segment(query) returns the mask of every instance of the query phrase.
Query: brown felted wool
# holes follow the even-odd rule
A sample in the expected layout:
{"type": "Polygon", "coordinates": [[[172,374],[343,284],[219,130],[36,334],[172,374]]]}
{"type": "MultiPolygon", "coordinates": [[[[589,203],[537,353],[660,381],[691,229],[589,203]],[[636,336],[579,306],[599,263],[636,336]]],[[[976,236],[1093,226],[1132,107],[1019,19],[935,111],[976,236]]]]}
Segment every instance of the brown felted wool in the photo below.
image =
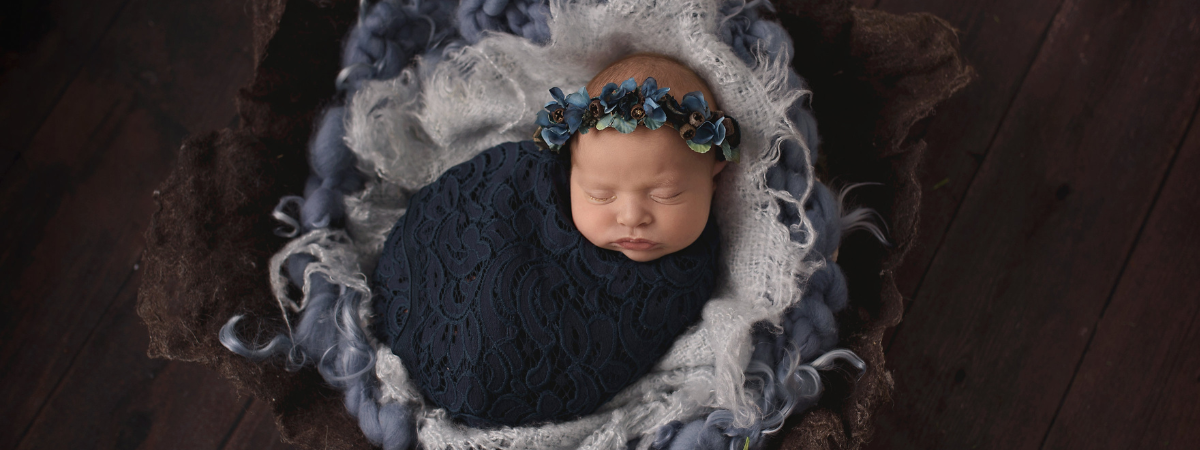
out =
{"type": "MultiPolygon", "coordinates": [[[[240,129],[215,132],[190,139],[180,151],[178,165],[156,195],[160,206],[146,234],[145,272],[137,307],[151,334],[150,356],[199,362],[220,371],[241,389],[271,404],[284,439],[308,448],[370,448],[353,418],[345,411],[338,393],[327,387],[314,369],[286,372],[280,362],[255,364],[226,350],[217,340],[218,330],[232,315],[247,314],[238,334],[268,338],[281,328],[279,309],[269,289],[267,268],[270,256],[287,242],[273,233],[277,225],[270,213],[281,196],[301,193],[307,170],[305,150],[316,115],[335,93],[333,82],[339,69],[341,41],[357,17],[355,0],[257,0],[253,2],[256,69],[252,84],[242,90],[237,100],[242,122],[240,129]]],[[[920,191],[914,174],[924,149],[919,123],[936,105],[968,82],[972,74],[959,58],[957,37],[947,23],[928,15],[896,15],[852,8],[848,1],[823,2],[798,0],[778,2],[778,18],[795,38],[795,69],[809,82],[822,141],[818,171],[824,181],[841,184],[872,180],[884,186],[862,189],[855,202],[877,209],[886,218],[893,247],[885,248],[860,235],[850,235],[838,256],[850,284],[851,306],[840,316],[842,344],[859,354],[868,364],[868,371],[859,381],[827,379],[828,391],[816,409],[792,418],[771,445],[788,449],[858,448],[870,437],[872,412],[889,398],[893,383],[885,369],[881,342],[884,330],[898,324],[903,306],[892,273],[915,238],[920,191]]]]}
{"type": "Polygon", "coordinates": [[[256,69],[252,83],[242,90],[237,100],[242,125],[239,130],[214,132],[188,139],[180,151],[176,168],[155,194],[160,207],[146,233],[145,272],[138,299],[138,313],[148,325],[151,341],[148,355],[202,363],[221,372],[242,390],[270,403],[285,440],[316,448],[370,448],[342,403],[340,393],[330,389],[314,370],[286,372],[280,363],[255,364],[226,350],[216,339],[220,327],[235,314],[246,314],[250,319],[239,331],[242,336],[271,337],[282,328],[279,309],[268,286],[268,258],[287,242],[273,233],[278,224],[270,214],[280,197],[302,192],[307,172],[306,144],[316,115],[335,93],[333,81],[339,69],[341,40],[355,20],[357,1],[264,0],[253,3],[256,69]]]}
{"type": "Polygon", "coordinates": [[[821,179],[843,185],[860,182],[878,182],[883,186],[861,188],[856,203],[874,208],[885,218],[892,247],[887,249],[873,242],[865,233],[851,234],[841,245],[838,262],[847,276],[851,306],[839,316],[841,345],[854,351],[867,363],[868,371],[852,385],[833,381],[817,408],[790,420],[780,443],[783,449],[854,449],[871,439],[873,411],[891,398],[892,378],[885,368],[882,341],[885,330],[898,324],[903,311],[902,300],[893,276],[916,236],[921,191],[916,172],[925,149],[920,122],[931,115],[933,107],[967,84],[974,73],[960,58],[956,32],[947,22],[928,14],[895,15],[877,11],[852,8],[848,1],[831,2],[793,1],[780,4],[778,17],[794,38],[796,53],[793,68],[809,82],[813,95],[813,108],[822,139],[817,170],[821,179]]]}

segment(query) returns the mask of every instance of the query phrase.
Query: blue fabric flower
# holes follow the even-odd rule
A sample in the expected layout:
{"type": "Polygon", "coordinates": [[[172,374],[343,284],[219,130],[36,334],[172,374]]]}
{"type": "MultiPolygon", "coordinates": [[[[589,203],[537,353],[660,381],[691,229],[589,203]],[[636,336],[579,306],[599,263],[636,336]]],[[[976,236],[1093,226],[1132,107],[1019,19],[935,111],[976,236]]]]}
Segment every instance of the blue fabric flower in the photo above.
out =
{"type": "Polygon", "coordinates": [[[726,131],[724,125],[719,121],[715,122],[711,121],[706,121],[697,129],[692,141],[700,144],[721,145],[724,141],[726,131]]]}
{"type": "MultiPolygon", "coordinates": [[[[634,78],[631,77],[618,86],[614,83],[608,83],[602,89],[600,100],[605,108],[604,113],[611,113],[621,105],[629,103],[629,94],[633,94],[634,104],[636,104],[637,95],[636,97],[637,84],[634,78]]],[[[625,108],[622,115],[628,115],[628,108],[625,108]]]]}
{"type": "Polygon", "coordinates": [[[691,140],[687,142],[688,146],[699,153],[705,153],[710,150],[713,145],[721,146],[724,142],[726,131],[722,121],[717,120],[715,124],[713,121],[706,121],[697,128],[695,134],[691,140]]]}
{"type": "Polygon", "coordinates": [[[557,148],[563,145],[573,133],[577,131],[581,125],[584,113],[590,100],[585,87],[581,87],[578,92],[565,96],[560,88],[555,87],[549,90],[555,100],[546,103],[544,110],[538,112],[536,123],[542,127],[541,138],[553,148],[557,148]]]}
{"type": "Polygon", "coordinates": [[[659,103],[647,96],[642,108],[647,112],[641,123],[649,129],[654,130],[662,126],[667,121],[667,116],[665,111],[659,103]]]}
{"type": "Polygon", "coordinates": [[[656,102],[660,100],[662,96],[669,92],[670,88],[658,88],[656,80],[652,77],[647,77],[643,83],[641,88],[642,96],[647,99],[652,99],[656,102]]]}
{"type": "Polygon", "coordinates": [[[667,116],[665,111],[659,103],[664,95],[666,95],[670,88],[658,88],[656,80],[652,77],[647,77],[641,88],[642,96],[645,100],[643,103],[643,108],[646,114],[642,121],[643,125],[649,129],[654,130],[662,126],[667,120],[667,116]]]}
{"type": "Polygon", "coordinates": [[[702,93],[698,91],[694,91],[685,95],[680,103],[685,113],[701,112],[707,121],[709,114],[709,109],[702,93]]]}
{"type": "Polygon", "coordinates": [[[558,151],[575,132],[585,133],[594,128],[598,130],[613,128],[622,133],[632,133],[640,123],[652,131],[668,124],[677,129],[689,147],[700,154],[718,148],[726,161],[736,161],[740,158],[736,147],[740,141],[739,128],[731,117],[727,123],[723,113],[710,111],[703,94],[699,91],[687,93],[680,102],[668,93],[671,88],[659,88],[654,77],[647,77],[640,87],[632,77],[619,84],[609,82],[603,87],[599,96],[589,98],[585,87],[575,93],[565,96],[559,88],[550,89],[555,101],[547,102],[544,110],[538,112],[537,123],[540,127],[535,136],[535,141],[540,147],[558,151]]]}

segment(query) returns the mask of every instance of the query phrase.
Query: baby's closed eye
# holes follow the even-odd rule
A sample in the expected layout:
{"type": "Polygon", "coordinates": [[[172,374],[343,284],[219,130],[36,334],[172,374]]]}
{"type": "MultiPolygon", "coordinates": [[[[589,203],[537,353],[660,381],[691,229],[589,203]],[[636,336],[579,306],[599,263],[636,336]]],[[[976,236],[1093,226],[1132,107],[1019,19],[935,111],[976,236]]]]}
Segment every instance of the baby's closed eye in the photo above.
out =
{"type": "Polygon", "coordinates": [[[670,204],[681,200],[682,191],[671,191],[664,193],[655,193],[650,195],[651,198],[657,202],[662,203],[670,204]]]}
{"type": "Polygon", "coordinates": [[[613,194],[605,193],[584,193],[590,202],[597,204],[604,204],[613,201],[617,197],[613,194]]]}

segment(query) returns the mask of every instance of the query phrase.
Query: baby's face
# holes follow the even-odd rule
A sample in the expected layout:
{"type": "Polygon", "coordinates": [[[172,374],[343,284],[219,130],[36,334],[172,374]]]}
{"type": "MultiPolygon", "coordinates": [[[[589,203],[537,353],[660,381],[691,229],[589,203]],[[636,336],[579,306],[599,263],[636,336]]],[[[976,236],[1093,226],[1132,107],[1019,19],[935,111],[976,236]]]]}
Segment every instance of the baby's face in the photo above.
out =
{"type": "Polygon", "coordinates": [[[623,134],[613,129],[597,130],[579,135],[571,150],[572,166],[570,181],[571,209],[574,224],[584,237],[598,247],[621,252],[632,260],[641,262],[650,261],[685,248],[699,237],[706,226],[714,188],[714,177],[724,166],[726,162],[717,162],[713,154],[700,154],[692,151],[674,129],[668,126],[652,130],[639,126],[633,133],[623,134]]]}

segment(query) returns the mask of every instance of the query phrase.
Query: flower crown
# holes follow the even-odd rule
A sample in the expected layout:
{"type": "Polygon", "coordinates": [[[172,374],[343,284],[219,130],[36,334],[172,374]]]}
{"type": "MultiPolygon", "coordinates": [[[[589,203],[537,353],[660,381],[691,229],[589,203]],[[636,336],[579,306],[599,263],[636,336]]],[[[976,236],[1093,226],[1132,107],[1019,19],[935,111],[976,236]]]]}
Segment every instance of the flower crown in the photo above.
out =
{"type": "Polygon", "coordinates": [[[585,134],[593,128],[599,130],[614,128],[622,133],[632,133],[639,123],[652,131],[666,124],[677,130],[690,148],[700,154],[719,148],[718,156],[735,163],[739,157],[737,149],[741,137],[737,121],[720,111],[710,111],[702,93],[698,91],[687,93],[679,103],[668,92],[670,88],[658,88],[655,78],[647,77],[640,88],[632,77],[620,84],[611,83],[604,85],[600,96],[589,98],[585,87],[565,97],[559,87],[549,89],[555,100],[546,103],[544,110],[538,112],[536,122],[539,127],[532,137],[538,146],[555,151],[561,148],[576,131],[585,134]]]}

